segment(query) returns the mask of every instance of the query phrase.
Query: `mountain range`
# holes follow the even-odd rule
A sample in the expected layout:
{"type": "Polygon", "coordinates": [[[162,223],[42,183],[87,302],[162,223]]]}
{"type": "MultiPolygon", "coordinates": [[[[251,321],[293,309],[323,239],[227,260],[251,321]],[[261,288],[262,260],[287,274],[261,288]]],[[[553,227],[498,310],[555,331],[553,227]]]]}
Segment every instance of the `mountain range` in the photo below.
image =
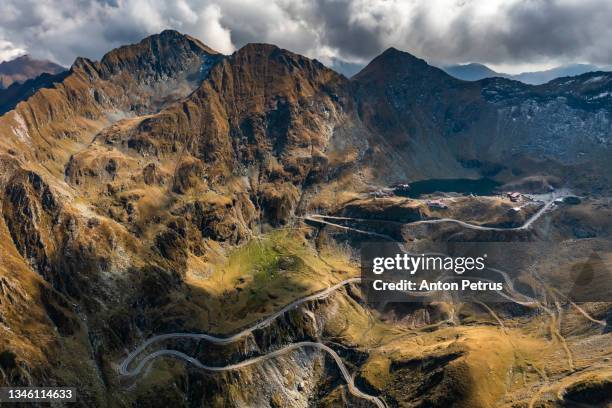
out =
{"type": "Polygon", "coordinates": [[[26,80],[34,78],[43,73],[53,74],[57,74],[66,70],[66,68],[47,60],[40,60],[32,58],[28,55],[24,55],[11,60],[0,62],[0,90],[3,89],[8,88],[11,84],[25,82],[26,80]]]}
{"type": "Polygon", "coordinates": [[[467,64],[459,64],[446,66],[442,69],[449,74],[459,79],[470,81],[474,81],[487,78],[500,77],[517,80],[526,84],[537,85],[541,85],[558,78],[564,77],[577,76],[585,73],[603,71],[601,68],[591,64],[569,64],[542,71],[526,72],[514,75],[497,72],[482,64],[476,63],[471,63],[467,64]]]}
{"type": "Polygon", "coordinates": [[[0,325],[0,385],[69,384],[77,389],[81,406],[123,406],[306,407],[365,406],[380,397],[395,407],[448,407],[529,406],[536,390],[553,389],[555,402],[603,401],[610,384],[605,361],[610,314],[608,305],[587,306],[588,324],[568,303],[564,325],[546,320],[554,307],[499,303],[489,310],[447,302],[418,303],[369,309],[356,284],[291,309],[285,305],[359,276],[353,255],[374,225],[378,239],[486,239],[530,241],[546,234],[574,242],[582,236],[586,250],[600,244],[597,238],[609,233],[611,211],[602,198],[612,191],[612,73],[592,72],[535,86],[499,77],[466,82],[407,53],[390,47],[350,79],[313,60],[269,44],[248,44],[230,55],[222,55],[191,36],[168,30],[109,52],[98,61],[77,57],[69,71],[36,79],[8,105],[0,119],[0,325]],[[440,213],[427,201],[380,197],[390,186],[429,179],[491,179],[503,189],[546,193],[559,185],[599,201],[551,218],[533,230],[501,231],[501,227],[524,222],[536,212],[532,204],[519,208],[498,198],[450,196],[454,213],[440,213]],[[161,345],[216,367],[262,357],[298,342],[317,343],[324,337],[337,357],[327,362],[324,350],[299,350],[264,363],[211,375],[171,358],[155,360],[139,379],[122,375],[120,360],[150,337],[163,333],[207,333],[227,337],[255,324],[255,328],[233,342],[213,343],[190,337],[160,339],[161,345]],[[422,225],[413,231],[403,230],[405,222],[452,216],[495,228],[462,232],[451,226],[422,225]],[[354,372],[354,385],[346,391],[340,359],[354,372]],[[331,233],[320,215],[345,219],[331,233]],[[266,325],[257,325],[277,312],[278,318],[266,325]]]}

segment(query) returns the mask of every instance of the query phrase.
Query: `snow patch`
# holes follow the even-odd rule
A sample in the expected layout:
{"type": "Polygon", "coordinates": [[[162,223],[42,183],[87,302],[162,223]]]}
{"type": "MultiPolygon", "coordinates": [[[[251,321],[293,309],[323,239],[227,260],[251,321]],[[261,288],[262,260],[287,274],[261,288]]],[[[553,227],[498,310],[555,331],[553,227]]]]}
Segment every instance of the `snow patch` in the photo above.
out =
{"type": "Polygon", "coordinates": [[[588,99],[592,99],[592,100],[605,98],[611,95],[612,95],[612,93],[610,92],[604,92],[590,98],[588,99]]]}
{"type": "Polygon", "coordinates": [[[584,84],[587,84],[591,83],[598,82],[606,78],[606,76],[597,76],[592,78],[591,78],[584,82],[584,84]]]}
{"type": "Polygon", "coordinates": [[[24,143],[30,144],[31,140],[24,118],[18,113],[15,113],[13,118],[17,125],[16,127],[11,127],[11,129],[16,136],[24,143]]]}

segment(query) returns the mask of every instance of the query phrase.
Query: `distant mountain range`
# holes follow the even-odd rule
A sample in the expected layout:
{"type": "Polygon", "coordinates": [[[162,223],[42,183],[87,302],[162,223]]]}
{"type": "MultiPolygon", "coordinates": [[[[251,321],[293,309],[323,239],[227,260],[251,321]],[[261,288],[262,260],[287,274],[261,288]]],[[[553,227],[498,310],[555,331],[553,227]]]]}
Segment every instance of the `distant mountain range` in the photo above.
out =
{"type": "Polygon", "coordinates": [[[500,77],[517,80],[527,84],[538,85],[546,83],[556,78],[580,75],[589,72],[602,71],[606,70],[595,65],[589,64],[571,64],[561,66],[547,70],[530,72],[525,72],[514,75],[497,72],[483,64],[477,63],[470,63],[468,64],[459,64],[443,67],[441,68],[450,75],[462,80],[473,81],[495,77],[500,77]]]}
{"type": "MultiPolygon", "coordinates": [[[[439,67],[444,71],[455,78],[468,81],[475,81],[488,78],[499,77],[516,80],[531,85],[541,85],[557,78],[580,75],[588,72],[605,71],[610,71],[610,67],[601,67],[591,64],[572,64],[564,65],[547,70],[528,72],[523,72],[519,74],[509,74],[496,71],[481,63],[468,63],[466,64],[457,64],[439,67]]],[[[364,68],[364,64],[348,63],[338,59],[334,59],[329,63],[329,67],[349,78],[353,76],[364,68]]]]}
{"type": "Polygon", "coordinates": [[[40,60],[32,58],[28,55],[24,55],[12,60],[0,62],[0,89],[8,88],[10,85],[16,82],[21,83],[36,77],[42,73],[57,74],[66,70],[66,68],[47,60],[40,60]]]}
{"type": "Polygon", "coordinates": [[[363,69],[365,65],[361,63],[357,63],[347,62],[336,58],[334,58],[326,65],[330,68],[337,72],[342,74],[348,78],[353,76],[363,69]]]}

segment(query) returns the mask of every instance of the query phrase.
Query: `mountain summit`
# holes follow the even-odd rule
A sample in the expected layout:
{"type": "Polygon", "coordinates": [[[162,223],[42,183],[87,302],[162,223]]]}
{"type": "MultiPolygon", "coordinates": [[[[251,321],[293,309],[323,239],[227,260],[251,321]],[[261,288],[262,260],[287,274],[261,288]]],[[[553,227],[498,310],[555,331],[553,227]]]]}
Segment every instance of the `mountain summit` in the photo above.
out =
{"type": "Polygon", "coordinates": [[[429,79],[444,77],[449,77],[443,71],[430,65],[424,60],[417,57],[409,53],[390,47],[378,56],[373,59],[370,63],[352,78],[354,81],[362,81],[366,78],[378,78],[382,79],[389,76],[391,80],[397,80],[398,77],[428,78],[429,79]]]}
{"type": "Polygon", "coordinates": [[[6,61],[0,63],[0,89],[9,87],[13,83],[18,82],[22,82],[35,77],[43,73],[56,74],[66,70],[65,68],[50,61],[34,59],[27,55],[23,55],[12,60],[6,61]]]}
{"type": "MultiPolygon", "coordinates": [[[[158,34],[152,35],[135,44],[120,47],[104,55],[97,66],[101,77],[106,78],[124,72],[130,72],[139,80],[144,80],[148,77],[152,80],[158,80],[166,76],[175,76],[177,72],[184,72],[190,70],[190,64],[193,59],[200,59],[203,55],[210,56],[219,56],[220,54],[193,37],[182,34],[174,30],[166,30],[158,34]]],[[[200,77],[196,76],[195,80],[201,80],[205,73],[203,71],[200,77]]],[[[186,72],[187,77],[198,72],[186,72]]]]}
{"type": "Polygon", "coordinates": [[[460,64],[443,67],[444,71],[457,78],[468,81],[475,81],[486,78],[499,77],[507,77],[507,74],[501,74],[480,63],[469,63],[467,64],[460,64]]]}

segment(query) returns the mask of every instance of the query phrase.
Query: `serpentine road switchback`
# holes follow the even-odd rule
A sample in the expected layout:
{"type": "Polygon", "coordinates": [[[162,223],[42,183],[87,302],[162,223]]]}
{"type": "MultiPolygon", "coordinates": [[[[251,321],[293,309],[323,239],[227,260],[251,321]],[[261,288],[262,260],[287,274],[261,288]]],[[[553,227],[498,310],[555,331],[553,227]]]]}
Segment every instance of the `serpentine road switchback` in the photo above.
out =
{"type": "Polygon", "coordinates": [[[280,356],[300,348],[313,348],[321,350],[327,353],[334,359],[347,383],[349,390],[353,395],[370,401],[380,408],[386,408],[386,404],[381,399],[363,392],[356,387],[352,376],[338,354],[334,350],[322,343],[316,342],[300,342],[291,344],[270,353],[227,366],[216,367],[204,365],[200,361],[181,352],[174,350],[160,350],[152,353],[143,358],[133,370],[129,370],[130,364],[151,344],[165,340],[177,338],[188,338],[208,341],[214,344],[229,344],[249,335],[254,331],[268,325],[274,320],[291,309],[310,301],[324,298],[341,287],[351,283],[361,282],[361,278],[357,277],[344,280],[326,289],[303,298],[295,300],[278,311],[252,326],[233,335],[226,337],[220,337],[202,333],[172,333],[155,336],[148,339],[126,357],[119,367],[119,374],[125,376],[137,376],[149,362],[157,358],[166,356],[181,359],[194,365],[199,368],[209,371],[217,372],[228,371],[242,368],[280,356]]]}
{"type": "MultiPolygon", "coordinates": [[[[321,343],[305,341],[291,344],[262,356],[260,356],[234,364],[220,367],[208,366],[203,364],[198,360],[183,353],[175,350],[162,350],[151,353],[140,362],[128,375],[135,375],[139,374],[147,363],[152,360],[159,357],[168,356],[181,359],[188,362],[201,369],[214,372],[219,372],[239,369],[271,359],[275,358],[295,350],[302,348],[315,348],[327,352],[334,360],[338,366],[348,386],[350,392],[357,397],[365,399],[373,403],[379,408],[387,408],[386,404],[379,398],[365,393],[361,391],[355,386],[353,378],[338,354],[331,348],[321,343]]],[[[192,337],[198,338],[196,334],[192,337]]]]}
{"type": "MultiPolygon", "coordinates": [[[[342,281],[328,288],[290,303],[278,311],[250,327],[230,336],[223,337],[202,333],[171,333],[158,335],[150,338],[144,342],[127,356],[119,366],[119,374],[123,376],[135,376],[141,373],[142,369],[151,361],[160,357],[169,357],[181,359],[201,369],[214,372],[228,371],[242,368],[275,358],[300,348],[314,348],[324,351],[332,357],[338,366],[348,386],[350,392],[357,397],[368,400],[380,408],[386,408],[384,401],[377,397],[362,392],[355,386],[353,378],[338,354],[334,350],[322,343],[305,341],[291,344],[262,356],[255,357],[235,364],[215,367],[203,364],[198,360],[183,353],[175,350],[159,350],[151,353],[142,359],[134,369],[130,371],[129,367],[136,358],[148,347],[155,343],[169,339],[182,338],[205,340],[214,344],[224,345],[232,343],[251,334],[256,330],[267,326],[278,317],[302,304],[314,300],[325,298],[341,287],[351,283],[356,283],[362,280],[358,277],[354,277],[342,281]]],[[[552,206],[555,200],[563,196],[554,197],[541,208],[521,226],[509,228],[480,226],[463,221],[449,218],[416,221],[408,224],[412,225],[421,224],[433,224],[447,222],[453,222],[470,229],[499,231],[506,230],[522,230],[527,229],[552,206]]],[[[302,218],[310,221],[329,225],[358,232],[377,236],[381,238],[391,239],[385,235],[334,224],[325,219],[331,219],[361,221],[358,219],[320,215],[310,215],[302,218]]]]}
{"type": "Polygon", "coordinates": [[[361,281],[361,277],[354,277],[342,281],[321,291],[305,297],[296,300],[290,303],[278,311],[262,320],[254,325],[230,336],[225,337],[217,336],[201,333],[197,334],[191,333],[171,333],[159,335],[150,338],[144,342],[127,356],[120,366],[119,371],[120,375],[130,375],[128,367],[134,359],[148,347],[154,343],[169,339],[182,338],[188,338],[205,340],[215,344],[226,345],[237,341],[249,335],[254,331],[268,326],[271,322],[287,312],[307,302],[324,298],[341,287],[351,283],[356,283],[361,281]]]}

